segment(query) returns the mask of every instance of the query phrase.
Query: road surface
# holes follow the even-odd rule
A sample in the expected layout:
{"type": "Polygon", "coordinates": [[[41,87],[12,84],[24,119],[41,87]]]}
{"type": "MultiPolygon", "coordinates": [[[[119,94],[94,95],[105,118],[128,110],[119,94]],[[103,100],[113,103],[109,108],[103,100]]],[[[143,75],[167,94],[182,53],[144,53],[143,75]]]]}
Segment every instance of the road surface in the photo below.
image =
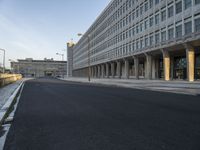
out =
{"type": "Polygon", "coordinates": [[[60,81],[55,79],[46,79],[42,78],[34,80],[27,81],[24,87],[16,113],[15,118],[9,131],[4,150],[200,150],[200,97],[149,91],[136,90],[132,89],[91,85],[60,81]]]}

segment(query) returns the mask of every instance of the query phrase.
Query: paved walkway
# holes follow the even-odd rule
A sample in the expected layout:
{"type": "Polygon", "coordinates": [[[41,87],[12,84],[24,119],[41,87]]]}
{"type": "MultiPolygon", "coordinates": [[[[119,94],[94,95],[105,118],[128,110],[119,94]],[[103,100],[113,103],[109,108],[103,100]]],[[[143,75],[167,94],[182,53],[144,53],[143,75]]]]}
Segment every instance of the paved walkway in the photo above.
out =
{"type": "Polygon", "coordinates": [[[0,88],[0,110],[2,107],[6,102],[12,94],[17,88],[23,80],[23,79],[20,80],[14,83],[8,85],[2,88],[0,88]]]}
{"type": "MultiPolygon", "coordinates": [[[[199,95],[200,93],[200,81],[191,82],[185,81],[171,81],[153,80],[144,80],[126,79],[91,79],[91,83],[96,84],[110,85],[122,87],[130,88],[147,90],[158,91],[168,92],[184,94],[195,95],[199,95]]],[[[66,79],[61,79],[64,80],[71,81],[88,83],[88,79],[86,78],[64,78],[66,79]]]]}

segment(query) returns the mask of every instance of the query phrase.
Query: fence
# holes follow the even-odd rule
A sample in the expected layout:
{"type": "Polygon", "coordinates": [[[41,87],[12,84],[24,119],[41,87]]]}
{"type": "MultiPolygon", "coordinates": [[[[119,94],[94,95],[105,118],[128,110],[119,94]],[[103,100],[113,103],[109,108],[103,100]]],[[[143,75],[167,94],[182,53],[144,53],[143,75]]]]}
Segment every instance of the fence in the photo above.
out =
{"type": "Polygon", "coordinates": [[[1,87],[14,82],[22,78],[22,75],[20,74],[0,74],[0,87],[1,87]]]}

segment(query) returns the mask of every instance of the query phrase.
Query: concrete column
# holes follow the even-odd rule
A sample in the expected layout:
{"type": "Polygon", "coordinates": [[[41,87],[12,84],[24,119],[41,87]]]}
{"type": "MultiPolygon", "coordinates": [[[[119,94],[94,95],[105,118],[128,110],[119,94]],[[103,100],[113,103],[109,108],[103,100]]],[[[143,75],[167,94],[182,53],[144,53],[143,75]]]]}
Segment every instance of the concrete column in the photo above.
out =
{"type": "Polygon", "coordinates": [[[119,61],[117,61],[117,75],[120,79],[121,77],[121,62],[119,61]]]}
{"type": "Polygon", "coordinates": [[[105,76],[105,69],[104,65],[105,64],[101,65],[101,77],[104,78],[105,76]]]}
{"type": "Polygon", "coordinates": [[[148,54],[145,54],[146,58],[146,67],[145,71],[146,71],[145,75],[147,79],[152,79],[152,56],[148,54]]]}
{"type": "Polygon", "coordinates": [[[129,61],[127,60],[125,60],[125,78],[127,78],[128,80],[129,76],[129,69],[130,65],[129,67],[129,61]]]}
{"type": "Polygon", "coordinates": [[[113,79],[115,75],[115,69],[114,62],[112,62],[111,65],[111,75],[113,79]]]}
{"type": "Polygon", "coordinates": [[[139,59],[136,57],[134,57],[134,64],[135,74],[135,78],[138,79],[139,79],[139,59]]]}
{"type": "Polygon", "coordinates": [[[110,64],[106,63],[106,77],[109,78],[109,65],[110,64]]]}
{"type": "Polygon", "coordinates": [[[194,81],[195,67],[195,52],[194,48],[188,48],[187,50],[186,48],[187,63],[187,75],[188,81],[193,82],[194,81]]]}
{"type": "Polygon", "coordinates": [[[162,50],[163,55],[163,59],[164,71],[164,79],[167,81],[171,80],[170,79],[170,56],[168,51],[162,50]]]}
{"type": "Polygon", "coordinates": [[[95,66],[95,78],[97,78],[97,73],[98,75],[97,71],[98,73],[97,66],[95,66]]]}
{"type": "Polygon", "coordinates": [[[98,67],[98,72],[97,77],[100,78],[101,76],[101,69],[99,64],[98,67]]]}

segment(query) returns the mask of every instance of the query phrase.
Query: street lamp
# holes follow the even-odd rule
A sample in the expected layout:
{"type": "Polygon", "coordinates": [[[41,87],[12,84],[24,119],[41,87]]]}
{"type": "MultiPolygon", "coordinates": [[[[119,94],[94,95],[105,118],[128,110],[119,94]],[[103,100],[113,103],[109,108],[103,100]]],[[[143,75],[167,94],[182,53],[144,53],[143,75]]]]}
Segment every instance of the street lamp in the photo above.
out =
{"type": "Polygon", "coordinates": [[[3,73],[5,73],[5,49],[1,49],[0,47],[1,52],[2,50],[4,55],[3,58],[3,73]]]}
{"type": "Polygon", "coordinates": [[[58,53],[56,53],[56,55],[62,56],[62,61],[64,61],[64,54],[58,53]]]}
{"type": "Polygon", "coordinates": [[[91,72],[90,59],[90,35],[88,34],[89,35],[84,35],[81,33],[76,34],[79,36],[86,36],[87,38],[88,46],[87,51],[88,49],[88,80],[90,83],[91,78],[90,80],[91,76],[90,74],[91,72]]]}

